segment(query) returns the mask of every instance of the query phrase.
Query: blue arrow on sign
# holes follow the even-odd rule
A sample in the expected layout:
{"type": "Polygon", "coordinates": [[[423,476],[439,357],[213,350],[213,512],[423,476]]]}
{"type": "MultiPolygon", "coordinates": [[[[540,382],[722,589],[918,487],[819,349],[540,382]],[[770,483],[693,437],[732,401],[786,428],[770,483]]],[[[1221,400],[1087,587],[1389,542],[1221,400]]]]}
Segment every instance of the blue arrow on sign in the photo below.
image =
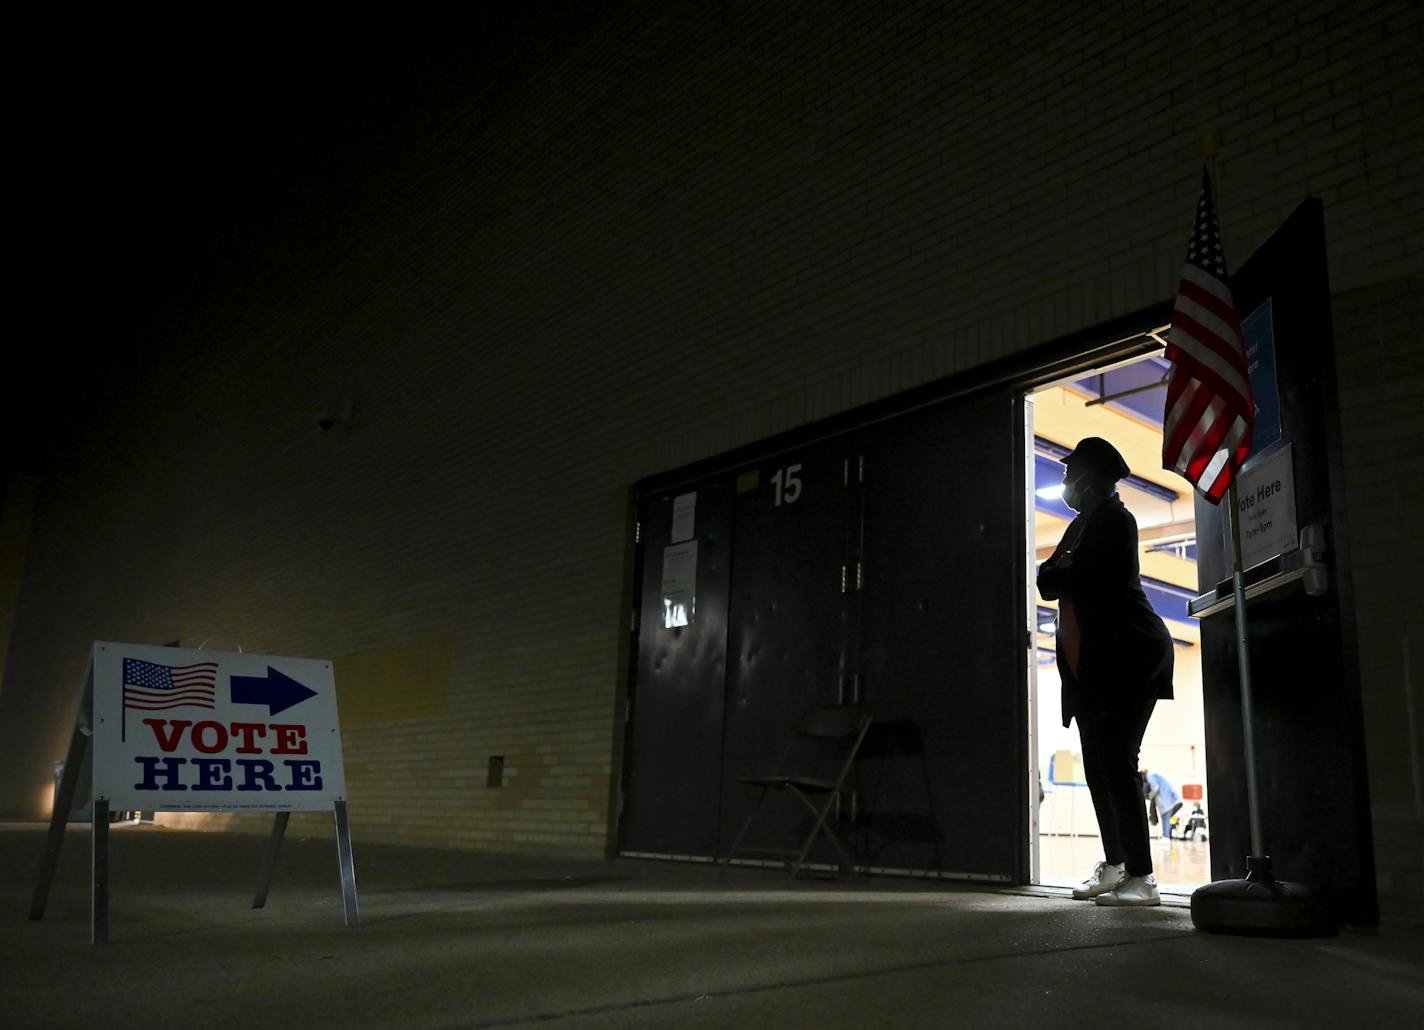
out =
{"type": "Polygon", "coordinates": [[[316,692],[268,665],[266,676],[231,676],[231,702],[237,704],[261,704],[269,706],[269,715],[274,715],[315,696],[316,692]]]}

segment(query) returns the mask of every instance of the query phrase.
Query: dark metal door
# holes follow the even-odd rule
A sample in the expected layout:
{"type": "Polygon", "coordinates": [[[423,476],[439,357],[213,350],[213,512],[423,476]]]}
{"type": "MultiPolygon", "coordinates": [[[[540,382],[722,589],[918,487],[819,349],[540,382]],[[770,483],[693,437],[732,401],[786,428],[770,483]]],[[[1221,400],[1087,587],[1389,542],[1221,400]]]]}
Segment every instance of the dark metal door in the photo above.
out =
{"type": "MultiPolygon", "coordinates": [[[[800,448],[779,449],[775,458],[706,479],[681,493],[696,493],[697,591],[695,617],[682,628],[663,625],[667,602],[662,554],[676,547],[676,490],[644,501],[639,620],[619,845],[624,852],[710,857],[721,854],[746,817],[753,795],[736,778],[770,771],[800,716],[814,706],[842,701],[867,702],[877,720],[854,774],[851,810],[839,812],[843,830],[853,825],[862,858],[872,867],[1012,881],[1026,876],[1026,671],[1024,591],[1022,399],[1010,390],[960,399],[800,448]]],[[[748,844],[789,848],[801,842],[810,823],[789,803],[772,804],[748,844]]],[[[832,861],[830,850],[812,852],[811,861],[832,861]]]]}
{"type": "Polygon", "coordinates": [[[937,871],[953,876],[1021,880],[1027,876],[1025,579],[1023,401],[1017,393],[1001,391],[953,402],[872,427],[865,435],[865,523],[860,670],[862,694],[877,718],[877,734],[860,769],[863,814],[872,866],[937,871]]]}
{"type": "Polygon", "coordinates": [[[695,487],[644,499],[640,510],[641,558],[635,680],[630,692],[629,743],[626,752],[619,847],[625,851],[690,856],[712,856],[717,843],[727,635],[727,606],[731,567],[732,483],[725,477],[700,482],[695,487]],[[690,600],[684,587],[689,580],[694,584],[690,600]]]}
{"type": "MultiPolygon", "coordinates": [[[[1258,404],[1258,445],[1267,448],[1247,461],[1246,474],[1285,444],[1291,447],[1297,525],[1324,527],[1329,553],[1329,576],[1323,593],[1307,594],[1303,579],[1289,575],[1300,554],[1267,562],[1248,572],[1247,582],[1278,586],[1247,600],[1257,765],[1263,838],[1277,876],[1331,890],[1340,918],[1372,923],[1377,917],[1363,737],[1343,503],[1338,422],[1322,212],[1319,200],[1309,200],[1244,264],[1232,282],[1237,306],[1257,337],[1274,347],[1280,438],[1276,440],[1271,384],[1252,381],[1258,404]]],[[[1213,879],[1243,877],[1250,841],[1245,790],[1243,737],[1233,614],[1230,607],[1202,619],[1202,651],[1213,879]]],[[[1220,508],[1196,500],[1200,588],[1229,596],[1230,559],[1220,508]]]]}
{"type": "MultiPolygon", "coordinates": [[[[747,817],[756,794],[737,777],[770,773],[800,717],[814,707],[839,703],[846,689],[846,642],[852,638],[846,581],[848,538],[858,530],[856,475],[847,442],[833,441],[787,452],[738,474],[730,615],[727,639],[730,666],[725,729],[721,848],[725,851],[747,817]]],[[[769,796],[742,847],[789,848],[799,846],[812,827],[808,814],[791,797],[769,796]]],[[[812,851],[810,861],[832,861],[835,852],[812,851]]]]}

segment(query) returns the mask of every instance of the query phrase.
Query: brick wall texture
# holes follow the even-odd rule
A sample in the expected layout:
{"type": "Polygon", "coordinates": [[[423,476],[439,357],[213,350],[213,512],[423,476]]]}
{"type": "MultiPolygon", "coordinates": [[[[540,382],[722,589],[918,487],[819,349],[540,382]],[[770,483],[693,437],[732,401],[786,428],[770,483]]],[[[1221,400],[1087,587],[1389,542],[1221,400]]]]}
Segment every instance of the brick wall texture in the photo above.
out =
{"type": "Polygon", "coordinates": [[[1411,2],[1119,4],[663,3],[563,7],[514,31],[506,56],[482,81],[466,66],[427,78],[419,104],[289,168],[230,238],[191,268],[41,486],[2,694],[6,810],[32,814],[71,718],[33,700],[43,688],[74,703],[91,639],[239,643],[248,651],[336,658],[354,835],[360,839],[594,857],[610,846],[633,482],[1170,300],[1197,200],[1203,134],[1220,137],[1220,210],[1229,262],[1238,266],[1307,195],[1325,203],[1378,873],[1385,916],[1420,909],[1424,854],[1419,789],[1420,563],[1405,521],[1424,504],[1421,161],[1424,137],[1418,57],[1424,8],[1411,2]],[[487,756],[506,756],[506,786],[484,788],[487,756]]]}

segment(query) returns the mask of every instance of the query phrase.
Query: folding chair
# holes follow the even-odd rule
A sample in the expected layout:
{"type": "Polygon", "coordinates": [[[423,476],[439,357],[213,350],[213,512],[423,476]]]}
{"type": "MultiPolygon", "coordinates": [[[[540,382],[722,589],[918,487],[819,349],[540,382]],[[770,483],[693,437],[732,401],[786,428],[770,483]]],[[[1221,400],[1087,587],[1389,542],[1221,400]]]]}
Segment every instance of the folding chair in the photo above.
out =
{"type": "Polygon", "coordinates": [[[907,718],[873,721],[856,756],[858,788],[863,792],[855,822],[856,830],[863,832],[861,855],[865,864],[906,867],[916,864],[905,860],[901,846],[927,845],[923,872],[942,871],[946,839],[938,819],[934,786],[930,775],[922,731],[916,722],[907,718]],[[880,860],[887,850],[900,855],[889,862],[880,860]]]}
{"type": "Polygon", "coordinates": [[[784,791],[799,801],[814,818],[814,824],[800,849],[749,847],[744,850],[767,854],[796,855],[789,869],[789,879],[793,879],[800,870],[817,836],[824,831],[841,856],[846,868],[853,868],[853,860],[837,836],[826,824],[872,720],[869,710],[861,705],[818,707],[802,717],[770,776],[739,777],[739,782],[760,788],[752,809],[722,862],[721,876],[725,877],[727,868],[759,813],[762,803],[770,793],[784,791]],[[831,764],[835,766],[834,779],[824,779],[819,773],[831,764]]]}

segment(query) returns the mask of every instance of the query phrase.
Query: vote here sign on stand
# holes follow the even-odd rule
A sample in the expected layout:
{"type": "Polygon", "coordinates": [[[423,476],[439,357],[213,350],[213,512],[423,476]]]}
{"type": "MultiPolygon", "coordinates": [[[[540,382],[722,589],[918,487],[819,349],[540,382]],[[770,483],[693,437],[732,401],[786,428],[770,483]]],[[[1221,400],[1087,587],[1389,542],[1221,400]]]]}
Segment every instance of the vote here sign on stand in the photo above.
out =
{"type": "Polygon", "coordinates": [[[106,799],[111,810],[202,811],[284,811],[329,809],[346,795],[333,673],[330,661],[99,642],[93,646],[93,797],[106,799]]]}
{"type": "Polygon", "coordinates": [[[334,815],[344,915],[348,927],[359,923],[334,678],[330,661],[96,641],[60,784],[29,918],[42,918],[64,831],[87,755],[92,758],[92,941],[103,944],[108,938],[108,822],[111,811],[274,811],[275,819],[253,907],[264,906],[288,819],[293,811],[330,809],[334,815]]]}

